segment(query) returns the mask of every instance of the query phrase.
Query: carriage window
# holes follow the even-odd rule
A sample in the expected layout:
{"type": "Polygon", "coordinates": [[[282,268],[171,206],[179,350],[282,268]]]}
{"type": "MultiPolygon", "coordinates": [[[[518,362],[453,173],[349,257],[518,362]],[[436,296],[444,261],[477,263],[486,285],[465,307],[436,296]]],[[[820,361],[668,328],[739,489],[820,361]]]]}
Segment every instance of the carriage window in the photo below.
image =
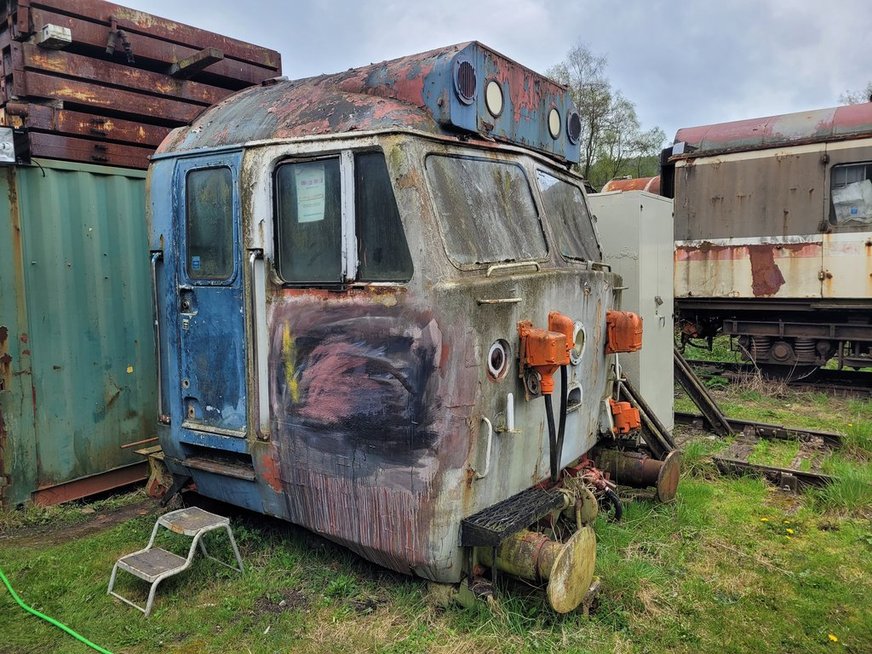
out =
{"type": "Polygon", "coordinates": [[[341,237],[340,165],[338,157],[315,161],[282,164],[276,170],[276,196],[278,251],[278,267],[280,276],[287,282],[340,282],[342,273],[341,237]]]}
{"type": "Polygon", "coordinates": [[[230,168],[216,168],[191,170],[186,177],[186,265],[188,278],[198,280],[226,280],[233,274],[233,221],[232,176],[230,168]]]}
{"type": "Polygon", "coordinates": [[[464,265],[541,259],[547,256],[547,247],[529,183],[523,169],[518,165],[492,160],[431,155],[426,160],[427,176],[434,193],[439,221],[441,225],[449,257],[457,264],[464,265]]]}
{"type": "Polygon", "coordinates": [[[546,215],[554,231],[561,254],[567,258],[591,261],[599,261],[601,257],[595,231],[581,189],[542,170],[537,170],[537,181],[544,203],[546,215]]]}
{"type": "Polygon", "coordinates": [[[366,152],[355,156],[355,201],[358,248],[358,278],[362,281],[407,281],[411,278],[413,270],[412,262],[384,157],[381,152],[366,152]]]}
{"type": "MultiPolygon", "coordinates": [[[[342,240],[341,162],[339,156],[315,161],[281,164],[276,171],[277,248],[279,274],[284,281],[292,283],[337,283],[342,281],[343,269],[354,270],[354,253],[347,253],[348,261],[343,263],[342,240]]],[[[354,197],[357,250],[357,281],[408,281],[412,275],[413,267],[383,153],[379,152],[357,153],[354,158],[354,197]]]]}
{"type": "Polygon", "coordinates": [[[848,231],[855,229],[867,229],[872,222],[872,162],[859,163],[834,166],[831,170],[831,202],[830,223],[838,229],[842,228],[848,231]]]}

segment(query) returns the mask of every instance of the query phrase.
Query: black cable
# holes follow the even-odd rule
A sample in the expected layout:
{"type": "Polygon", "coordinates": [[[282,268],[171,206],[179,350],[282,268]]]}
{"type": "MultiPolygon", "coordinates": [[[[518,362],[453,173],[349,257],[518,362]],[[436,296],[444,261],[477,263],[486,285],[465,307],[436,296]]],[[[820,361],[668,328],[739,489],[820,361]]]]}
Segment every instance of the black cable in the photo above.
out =
{"type": "Polygon", "coordinates": [[[559,468],[562,459],[568,404],[568,366],[565,365],[560,368],[561,391],[559,408],[560,412],[556,448],[556,463],[559,468]]]}
{"type": "Polygon", "coordinates": [[[551,478],[555,483],[558,479],[557,441],[555,431],[555,427],[552,400],[550,394],[544,394],[547,424],[549,437],[549,457],[551,478]]]}
{"type": "Polygon", "coordinates": [[[614,509],[614,512],[611,518],[612,521],[617,522],[621,520],[623,512],[623,506],[621,501],[617,494],[610,488],[606,488],[604,492],[605,497],[608,498],[614,509]]]}

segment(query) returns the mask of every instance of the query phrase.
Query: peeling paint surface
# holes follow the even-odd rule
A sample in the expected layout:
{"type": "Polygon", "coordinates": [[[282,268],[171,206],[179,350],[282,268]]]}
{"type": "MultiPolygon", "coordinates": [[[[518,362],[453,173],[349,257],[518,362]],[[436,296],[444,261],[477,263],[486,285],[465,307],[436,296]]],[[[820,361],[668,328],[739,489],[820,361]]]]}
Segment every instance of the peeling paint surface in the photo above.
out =
{"type": "Polygon", "coordinates": [[[684,142],[696,149],[691,156],[709,155],[718,152],[745,151],[810,143],[821,143],[864,136],[872,132],[872,102],[830,108],[679,129],[675,137],[675,143],[684,142]]]}
{"type": "Polygon", "coordinates": [[[578,162],[581,148],[566,137],[566,119],[576,110],[565,88],[476,42],[469,42],[338,73],[291,81],[277,81],[267,86],[249,88],[229,97],[197,117],[189,128],[175,130],[160,147],[158,153],[216,147],[270,139],[288,139],[308,136],[396,129],[416,130],[436,135],[474,134],[532,148],[564,160],[578,162]],[[455,92],[455,67],[465,62],[475,66],[476,97],[468,104],[460,100],[455,92]],[[504,96],[504,109],[497,117],[489,113],[484,100],[484,87],[491,80],[500,83],[504,96]],[[548,131],[548,114],[555,107],[561,116],[560,133],[556,139],[548,131]]]}

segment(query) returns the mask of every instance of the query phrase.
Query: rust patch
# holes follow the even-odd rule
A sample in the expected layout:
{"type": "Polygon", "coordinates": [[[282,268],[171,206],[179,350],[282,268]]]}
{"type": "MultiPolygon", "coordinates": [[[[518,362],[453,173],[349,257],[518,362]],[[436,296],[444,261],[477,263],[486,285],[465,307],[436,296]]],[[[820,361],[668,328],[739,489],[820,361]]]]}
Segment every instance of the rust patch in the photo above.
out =
{"type": "Polygon", "coordinates": [[[775,261],[773,247],[769,245],[749,245],[748,250],[751,264],[752,278],[752,291],[755,296],[767,296],[776,294],[785,282],[785,278],[775,261]]]}
{"type": "Polygon", "coordinates": [[[282,493],[283,489],[280,465],[276,459],[277,453],[274,447],[268,447],[259,458],[259,467],[260,479],[266,482],[269,487],[277,493],[282,493]]]}

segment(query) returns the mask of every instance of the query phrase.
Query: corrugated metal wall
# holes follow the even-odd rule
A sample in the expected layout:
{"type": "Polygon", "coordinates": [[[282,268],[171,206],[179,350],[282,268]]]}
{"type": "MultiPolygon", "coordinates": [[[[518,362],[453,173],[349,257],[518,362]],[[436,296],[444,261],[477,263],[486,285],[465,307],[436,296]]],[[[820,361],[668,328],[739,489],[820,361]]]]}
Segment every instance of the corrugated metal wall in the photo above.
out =
{"type": "Polygon", "coordinates": [[[145,172],[58,162],[43,162],[43,167],[9,168],[0,175],[0,193],[9,198],[0,209],[0,340],[6,327],[5,343],[0,344],[0,357],[5,357],[0,394],[0,470],[6,483],[0,489],[4,504],[13,505],[29,499],[31,492],[142,461],[131,449],[120,446],[152,436],[155,422],[155,379],[149,261],[145,220],[145,172]]]}

